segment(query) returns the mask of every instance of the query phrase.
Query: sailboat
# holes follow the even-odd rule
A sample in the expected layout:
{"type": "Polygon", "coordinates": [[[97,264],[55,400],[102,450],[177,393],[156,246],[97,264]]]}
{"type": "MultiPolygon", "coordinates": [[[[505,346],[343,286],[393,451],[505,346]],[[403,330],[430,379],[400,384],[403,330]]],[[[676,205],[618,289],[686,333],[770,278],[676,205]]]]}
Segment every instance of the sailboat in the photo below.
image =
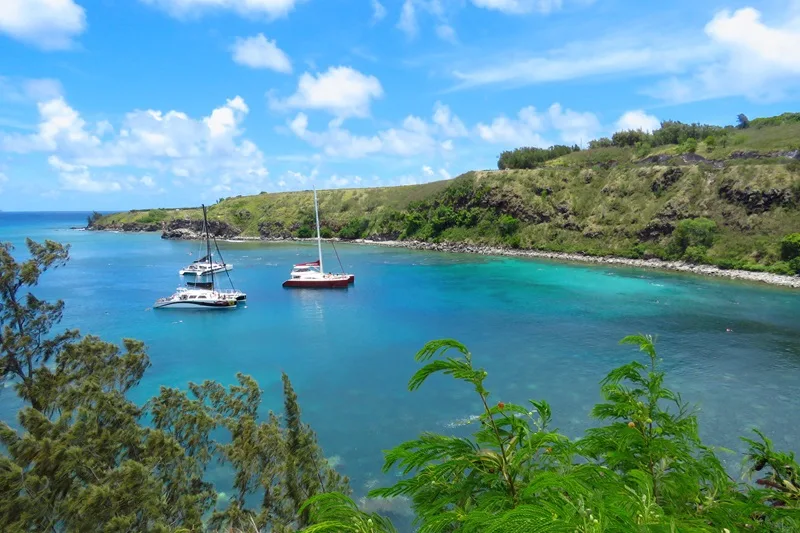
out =
{"type": "MultiPolygon", "coordinates": [[[[228,279],[232,288],[228,290],[217,290],[215,282],[215,269],[209,269],[210,281],[196,281],[187,283],[188,287],[179,287],[173,295],[157,300],[154,305],[154,309],[174,308],[183,309],[230,309],[235,308],[238,302],[246,301],[246,293],[236,290],[228,273],[228,279]]],[[[211,263],[211,238],[208,228],[206,206],[202,205],[206,245],[206,256],[211,263]]],[[[214,240],[215,248],[222,261],[221,265],[225,266],[224,259],[221,258],[221,253],[215,239],[214,240]]],[[[230,269],[226,268],[222,270],[227,273],[230,269]]]]}
{"type": "Polygon", "coordinates": [[[314,187],[314,200],[318,250],[318,259],[315,261],[295,264],[290,274],[290,278],[283,283],[283,287],[294,288],[347,288],[350,284],[354,283],[355,275],[343,273],[341,274],[324,273],[322,253],[318,205],[316,189],[314,187]]]}

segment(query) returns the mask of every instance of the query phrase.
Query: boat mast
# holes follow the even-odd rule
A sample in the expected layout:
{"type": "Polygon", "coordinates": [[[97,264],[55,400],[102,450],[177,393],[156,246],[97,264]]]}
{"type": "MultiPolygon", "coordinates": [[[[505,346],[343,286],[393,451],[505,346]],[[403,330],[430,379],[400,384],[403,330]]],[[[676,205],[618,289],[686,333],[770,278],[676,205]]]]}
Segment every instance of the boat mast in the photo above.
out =
{"type": "Polygon", "coordinates": [[[314,186],[314,195],[315,213],[317,234],[318,248],[319,262],[320,272],[324,273],[322,257],[321,246],[320,226],[319,219],[317,198],[316,189],[314,186]]]}
{"type": "Polygon", "coordinates": [[[206,236],[206,243],[207,255],[209,266],[211,278],[211,289],[214,290],[214,273],[212,257],[211,258],[210,240],[206,208],[204,204],[202,204],[203,214],[204,227],[206,236]]]}

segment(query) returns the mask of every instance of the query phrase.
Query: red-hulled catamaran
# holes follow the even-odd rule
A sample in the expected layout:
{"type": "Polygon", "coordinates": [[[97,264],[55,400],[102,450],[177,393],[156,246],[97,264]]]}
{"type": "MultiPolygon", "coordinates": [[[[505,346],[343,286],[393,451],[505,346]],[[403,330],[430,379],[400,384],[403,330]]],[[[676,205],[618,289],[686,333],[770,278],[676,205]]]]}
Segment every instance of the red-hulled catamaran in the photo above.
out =
{"type": "Polygon", "coordinates": [[[319,218],[316,189],[314,189],[314,197],[318,252],[318,259],[315,261],[295,264],[290,274],[290,278],[283,283],[283,287],[296,288],[347,288],[350,284],[354,283],[355,275],[345,273],[339,274],[325,273],[323,267],[319,218]]]}

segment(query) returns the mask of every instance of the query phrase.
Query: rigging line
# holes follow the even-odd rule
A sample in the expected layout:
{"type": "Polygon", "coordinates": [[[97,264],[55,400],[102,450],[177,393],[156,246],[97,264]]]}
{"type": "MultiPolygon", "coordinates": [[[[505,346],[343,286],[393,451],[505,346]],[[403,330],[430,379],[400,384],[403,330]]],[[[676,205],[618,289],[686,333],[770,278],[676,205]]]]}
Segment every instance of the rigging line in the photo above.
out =
{"type": "MultiPolygon", "coordinates": [[[[221,262],[224,268],[226,265],[223,257],[220,250],[215,236],[212,236],[212,237],[214,241],[215,247],[220,258],[221,262]]],[[[235,290],[235,287],[232,280],[230,276],[229,269],[225,268],[225,272],[231,286],[231,288],[235,290]]]]}
{"type": "Polygon", "coordinates": [[[345,273],[337,251],[334,243],[332,239],[330,242],[333,248],[341,269],[342,273],[345,273]]]}

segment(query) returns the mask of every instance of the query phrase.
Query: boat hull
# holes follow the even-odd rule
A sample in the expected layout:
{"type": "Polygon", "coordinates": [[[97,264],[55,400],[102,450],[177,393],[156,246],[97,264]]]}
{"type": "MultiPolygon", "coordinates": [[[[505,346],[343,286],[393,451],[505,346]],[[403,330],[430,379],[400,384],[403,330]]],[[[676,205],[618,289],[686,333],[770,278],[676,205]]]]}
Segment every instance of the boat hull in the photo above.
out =
{"type": "Polygon", "coordinates": [[[221,300],[223,301],[211,302],[204,302],[194,301],[190,302],[184,301],[176,301],[154,304],[154,309],[183,309],[206,310],[236,309],[236,300],[221,300]]]}
{"type": "Polygon", "coordinates": [[[312,280],[292,279],[288,280],[283,283],[283,287],[288,288],[314,288],[318,289],[337,288],[347,288],[350,284],[349,278],[341,278],[339,279],[330,279],[312,280]]]}

